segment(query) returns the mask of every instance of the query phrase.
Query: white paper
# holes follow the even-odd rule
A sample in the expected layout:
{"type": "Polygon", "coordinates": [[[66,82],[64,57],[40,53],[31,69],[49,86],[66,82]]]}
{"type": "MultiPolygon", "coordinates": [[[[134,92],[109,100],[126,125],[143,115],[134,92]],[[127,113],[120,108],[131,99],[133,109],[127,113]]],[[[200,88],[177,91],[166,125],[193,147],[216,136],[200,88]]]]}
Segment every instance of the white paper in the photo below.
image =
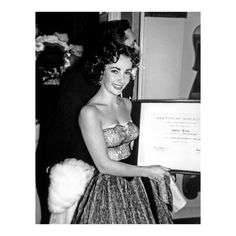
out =
{"type": "Polygon", "coordinates": [[[140,131],[138,157],[138,165],[147,165],[156,164],[165,166],[174,169],[190,171],[200,171],[200,103],[186,103],[188,102],[181,103],[176,102],[172,103],[141,103],[140,131]]]}

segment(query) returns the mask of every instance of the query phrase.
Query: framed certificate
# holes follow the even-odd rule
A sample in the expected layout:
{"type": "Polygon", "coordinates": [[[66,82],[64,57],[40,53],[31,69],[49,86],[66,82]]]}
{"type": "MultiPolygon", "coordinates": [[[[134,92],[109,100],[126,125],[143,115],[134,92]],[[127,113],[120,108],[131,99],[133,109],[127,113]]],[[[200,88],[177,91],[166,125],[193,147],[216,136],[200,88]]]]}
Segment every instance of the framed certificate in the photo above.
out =
{"type": "Polygon", "coordinates": [[[138,165],[161,165],[170,168],[174,171],[193,172],[200,172],[200,102],[196,100],[161,100],[149,101],[140,101],[140,118],[139,123],[140,133],[138,143],[137,159],[138,165]]]}

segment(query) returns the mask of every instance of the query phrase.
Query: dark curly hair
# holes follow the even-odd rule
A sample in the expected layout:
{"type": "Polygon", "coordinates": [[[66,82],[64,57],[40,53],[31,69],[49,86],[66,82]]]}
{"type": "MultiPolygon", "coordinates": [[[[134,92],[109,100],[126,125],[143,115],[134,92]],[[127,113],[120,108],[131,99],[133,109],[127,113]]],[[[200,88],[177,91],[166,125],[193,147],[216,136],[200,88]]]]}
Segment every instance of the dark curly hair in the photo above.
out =
{"type": "Polygon", "coordinates": [[[137,67],[140,59],[139,60],[139,55],[136,53],[134,49],[124,45],[122,45],[114,41],[107,41],[99,47],[99,48],[95,54],[90,60],[86,62],[85,67],[88,78],[93,85],[98,85],[100,78],[100,77],[103,72],[105,68],[105,65],[115,63],[119,60],[121,54],[131,58],[132,68],[137,67]]]}

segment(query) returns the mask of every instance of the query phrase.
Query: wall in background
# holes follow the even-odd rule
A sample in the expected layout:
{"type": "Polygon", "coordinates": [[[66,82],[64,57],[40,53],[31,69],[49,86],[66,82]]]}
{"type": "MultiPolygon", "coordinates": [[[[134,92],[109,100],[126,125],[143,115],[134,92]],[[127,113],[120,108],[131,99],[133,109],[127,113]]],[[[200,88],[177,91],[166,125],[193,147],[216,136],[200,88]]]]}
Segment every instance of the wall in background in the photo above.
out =
{"type": "Polygon", "coordinates": [[[164,15],[141,13],[141,23],[140,32],[141,36],[140,41],[141,47],[142,61],[140,71],[138,90],[138,99],[187,99],[194,79],[196,74],[192,69],[195,57],[192,39],[192,34],[196,26],[200,24],[200,13],[187,13],[187,15],[164,15]]]}

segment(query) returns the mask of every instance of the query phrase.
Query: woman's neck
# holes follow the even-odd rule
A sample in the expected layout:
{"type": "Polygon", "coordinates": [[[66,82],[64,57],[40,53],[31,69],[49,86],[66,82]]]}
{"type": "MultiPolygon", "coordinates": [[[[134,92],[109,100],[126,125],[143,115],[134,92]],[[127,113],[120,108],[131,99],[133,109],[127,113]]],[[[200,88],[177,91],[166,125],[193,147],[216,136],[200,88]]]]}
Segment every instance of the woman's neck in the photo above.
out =
{"type": "Polygon", "coordinates": [[[96,95],[95,95],[99,101],[101,103],[111,106],[116,106],[120,103],[120,99],[122,99],[117,95],[113,94],[106,90],[105,88],[101,87],[98,91],[96,95]]]}

